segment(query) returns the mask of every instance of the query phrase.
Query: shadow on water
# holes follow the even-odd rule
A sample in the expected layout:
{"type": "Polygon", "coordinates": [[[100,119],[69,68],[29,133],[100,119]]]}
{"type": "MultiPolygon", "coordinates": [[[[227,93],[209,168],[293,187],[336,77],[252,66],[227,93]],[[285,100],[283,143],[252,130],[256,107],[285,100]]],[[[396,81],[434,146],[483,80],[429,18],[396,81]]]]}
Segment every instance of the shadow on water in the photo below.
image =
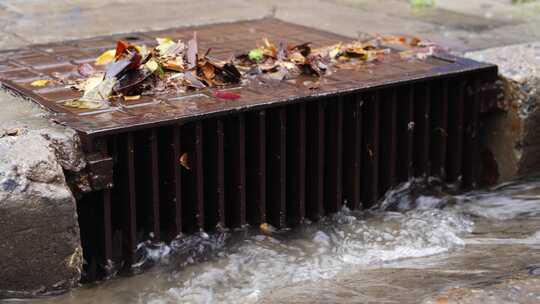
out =
{"type": "Polygon", "coordinates": [[[534,273],[535,265],[540,265],[540,178],[501,185],[492,189],[454,195],[451,188],[445,188],[433,180],[428,184],[412,181],[401,185],[389,192],[376,208],[360,212],[345,209],[316,223],[306,223],[291,230],[279,231],[268,236],[255,229],[209,235],[202,233],[167,244],[139,244],[141,260],[137,267],[145,270],[141,274],[126,278],[109,280],[93,286],[85,286],[60,297],[32,300],[33,303],[296,303],[326,303],[330,302],[351,303],[413,303],[428,301],[444,290],[456,287],[478,288],[495,284],[517,273],[534,273]]]}

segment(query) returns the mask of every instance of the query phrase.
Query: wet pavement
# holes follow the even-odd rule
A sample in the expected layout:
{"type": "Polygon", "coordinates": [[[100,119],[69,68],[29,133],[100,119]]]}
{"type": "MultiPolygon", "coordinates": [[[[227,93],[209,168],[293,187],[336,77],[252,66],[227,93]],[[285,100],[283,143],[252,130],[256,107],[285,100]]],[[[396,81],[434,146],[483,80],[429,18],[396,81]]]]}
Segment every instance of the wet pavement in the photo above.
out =
{"type": "Polygon", "coordinates": [[[509,0],[448,0],[426,1],[391,0],[305,0],[287,1],[265,0],[232,0],[217,2],[209,0],[187,1],[160,0],[156,1],[92,0],[88,1],[0,0],[0,49],[16,48],[32,43],[40,43],[117,33],[229,21],[255,19],[270,15],[288,21],[322,29],[353,37],[363,33],[397,34],[401,33],[414,34],[430,39],[458,51],[470,50],[538,40],[540,36],[540,2],[536,1],[514,4],[509,0]],[[422,7],[410,3],[434,2],[434,6],[422,7]]]}
{"type": "Polygon", "coordinates": [[[316,223],[307,223],[297,228],[268,236],[255,229],[218,235],[197,235],[170,245],[152,246],[141,244],[140,251],[144,257],[139,265],[141,269],[150,264],[155,266],[141,274],[127,278],[115,279],[92,286],[86,286],[62,296],[29,301],[36,304],[49,303],[329,303],[497,303],[537,303],[540,299],[540,277],[537,270],[540,265],[540,178],[506,185],[495,189],[458,195],[450,195],[448,190],[415,184],[404,184],[385,199],[379,208],[370,211],[352,212],[345,209],[333,216],[316,223]]]}

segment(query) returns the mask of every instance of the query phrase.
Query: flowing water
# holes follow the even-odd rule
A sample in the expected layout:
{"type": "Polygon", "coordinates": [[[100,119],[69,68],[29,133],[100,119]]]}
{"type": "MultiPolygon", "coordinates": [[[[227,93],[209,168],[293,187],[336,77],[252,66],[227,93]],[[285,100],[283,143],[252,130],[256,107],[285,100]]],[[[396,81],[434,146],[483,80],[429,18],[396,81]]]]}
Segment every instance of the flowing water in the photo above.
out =
{"type": "MultiPolygon", "coordinates": [[[[540,229],[540,179],[507,184],[489,190],[453,195],[433,183],[427,187],[418,182],[405,183],[389,193],[377,208],[361,212],[353,212],[346,209],[317,223],[308,223],[288,231],[279,231],[270,236],[260,233],[257,229],[214,235],[201,234],[167,245],[141,244],[140,251],[144,257],[140,267],[150,264],[154,266],[132,277],[111,280],[91,286],[85,286],[59,297],[30,300],[34,303],[300,303],[414,303],[436,301],[437,295],[453,288],[488,288],[514,278],[540,278],[540,229]]],[[[540,287],[520,296],[514,288],[500,296],[509,302],[540,303],[540,287]]],[[[487,296],[495,297],[491,290],[487,296]]]]}

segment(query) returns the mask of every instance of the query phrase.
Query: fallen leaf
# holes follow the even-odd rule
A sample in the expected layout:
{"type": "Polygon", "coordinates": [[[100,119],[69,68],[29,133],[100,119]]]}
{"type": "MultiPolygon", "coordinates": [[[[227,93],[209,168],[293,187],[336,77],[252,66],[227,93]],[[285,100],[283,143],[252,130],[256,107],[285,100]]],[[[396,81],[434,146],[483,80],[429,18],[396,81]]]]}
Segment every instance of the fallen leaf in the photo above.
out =
{"type": "Polygon", "coordinates": [[[87,63],[83,63],[85,64],[80,64],[77,68],[78,73],[83,76],[87,77],[90,76],[96,72],[93,66],[87,63]]]}
{"type": "Polygon", "coordinates": [[[270,236],[278,231],[276,228],[271,225],[267,223],[262,223],[259,227],[262,233],[270,236]]]}
{"type": "Polygon", "coordinates": [[[188,41],[188,47],[186,57],[188,66],[188,70],[196,66],[197,62],[198,46],[196,33],[195,32],[192,39],[188,41]]]}
{"type": "Polygon", "coordinates": [[[138,95],[143,92],[141,92],[141,85],[152,73],[145,69],[137,69],[125,74],[117,80],[113,88],[115,92],[124,94],[125,95],[138,95]]]}
{"type": "Polygon", "coordinates": [[[141,97],[141,95],[136,95],[132,96],[123,96],[124,100],[127,101],[132,101],[139,100],[141,97]]]}
{"type": "Polygon", "coordinates": [[[203,83],[198,79],[197,78],[192,71],[191,71],[184,73],[184,75],[185,79],[189,82],[190,86],[191,86],[198,89],[206,88],[206,85],[203,83]]]}
{"type": "Polygon", "coordinates": [[[64,104],[65,106],[82,109],[98,109],[103,107],[103,102],[101,101],[80,100],[79,100],[73,100],[69,101],[66,101],[64,104]]]}
{"type": "Polygon", "coordinates": [[[105,77],[110,79],[116,77],[124,71],[127,67],[131,65],[131,61],[127,59],[121,59],[123,60],[116,61],[110,64],[107,69],[105,77]]]}
{"type": "Polygon", "coordinates": [[[328,56],[333,59],[339,57],[339,56],[341,53],[341,48],[342,44],[341,43],[337,43],[328,53],[328,56]]]}
{"type": "Polygon", "coordinates": [[[103,53],[95,60],[95,64],[98,65],[106,65],[110,63],[114,60],[116,52],[115,48],[110,50],[108,50],[103,53]]]}
{"type": "Polygon", "coordinates": [[[184,153],[180,156],[179,161],[180,165],[184,167],[185,169],[190,170],[191,170],[191,168],[189,162],[189,157],[187,152],[185,153],[184,153]]]}
{"type": "Polygon", "coordinates": [[[240,98],[241,96],[239,93],[227,91],[215,91],[213,94],[214,97],[222,99],[231,100],[235,100],[240,98]]]}
{"type": "Polygon", "coordinates": [[[295,52],[289,55],[290,62],[291,61],[297,64],[304,64],[306,62],[306,58],[299,52],[295,52]]]}
{"type": "Polygon", "coordinates": [[[258,48],[251,50],[248,54],[248,58],[253,61],[255,62],[259,62],[263,60],[264,54],[262,50],[258,48]]]}
{"type": "Polygon", "coordinates": [[[31,86],[34,87],[44,87],[48,85],[51,81],[46,79],[41,79],[43,80],[36,80],[32,82],[31,81],[31,86]]]}
{"type": "Polygon", "coordinates": [[[231,63],[227,63],[223,65],[222,70],[224,80],[229,83],[239,83],[241,79],[242,75],[241,74],[235,66],[235,65],[231,63]]]}
{"type": "Polygon", "coordinates": [[[446,297],[440,297],[436,299],[436,304],[447,304],[449,303],[449,299],[446,297]]]}
{"type": "Polygon", "coordinates": [[[147,61],[144,66],[152,73],[153,73],[158,70],[159,66],[159,64],[153,59],[151,59],[147,61]]]}
{"type": "Polygon", "coordinates": [[[124,53],[125,53],[129,50],[130,46],[130,44],[124,41],[120,40],[118,42],[117,40],[117,45],[115,51],[115,60],[117,60],[122,57],[124,53]]]}
{"type": "Polygon", "coordinates": [[[200,67],[204,75],[208,80],[212,80],[215,76],[215,69],[213,65],[208,62],[206,62],[201,66],[200,67]]]}
{"type": "Polygon", "coordinates": [[[106,106],[105,102],[110,96],[117,81],[116,78],[103,79],[102,76],[96,76],[88,79],[85,85],[84,95],[76,102],[80,103],[73,102],[65,105],[76,107],[83,108],[100,108],[106,106]],[[90,104],[83,104],[87,102],[90,104]]]}

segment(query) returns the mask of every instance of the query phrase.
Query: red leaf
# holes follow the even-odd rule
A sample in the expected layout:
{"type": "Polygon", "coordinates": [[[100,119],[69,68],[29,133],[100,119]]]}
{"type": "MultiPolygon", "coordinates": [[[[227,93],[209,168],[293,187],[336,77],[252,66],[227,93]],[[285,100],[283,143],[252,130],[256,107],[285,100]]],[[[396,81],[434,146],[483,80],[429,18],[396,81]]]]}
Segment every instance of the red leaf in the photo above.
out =
{"type": "Polygon", "coordinates": [[[127,49],[128,49],[129,45],[127,42],[120,40],[116,42],[117,43],[115,55],[115,59],[118,60],[124,53],[127,49]]]}
{"type": "Polygon", "coordinates": [[[222,99],[231,100],[235,100],[240,98],[241,96],[239,93],[227,91],[215,91],[213,94],[214,97],[222,99]]]}

